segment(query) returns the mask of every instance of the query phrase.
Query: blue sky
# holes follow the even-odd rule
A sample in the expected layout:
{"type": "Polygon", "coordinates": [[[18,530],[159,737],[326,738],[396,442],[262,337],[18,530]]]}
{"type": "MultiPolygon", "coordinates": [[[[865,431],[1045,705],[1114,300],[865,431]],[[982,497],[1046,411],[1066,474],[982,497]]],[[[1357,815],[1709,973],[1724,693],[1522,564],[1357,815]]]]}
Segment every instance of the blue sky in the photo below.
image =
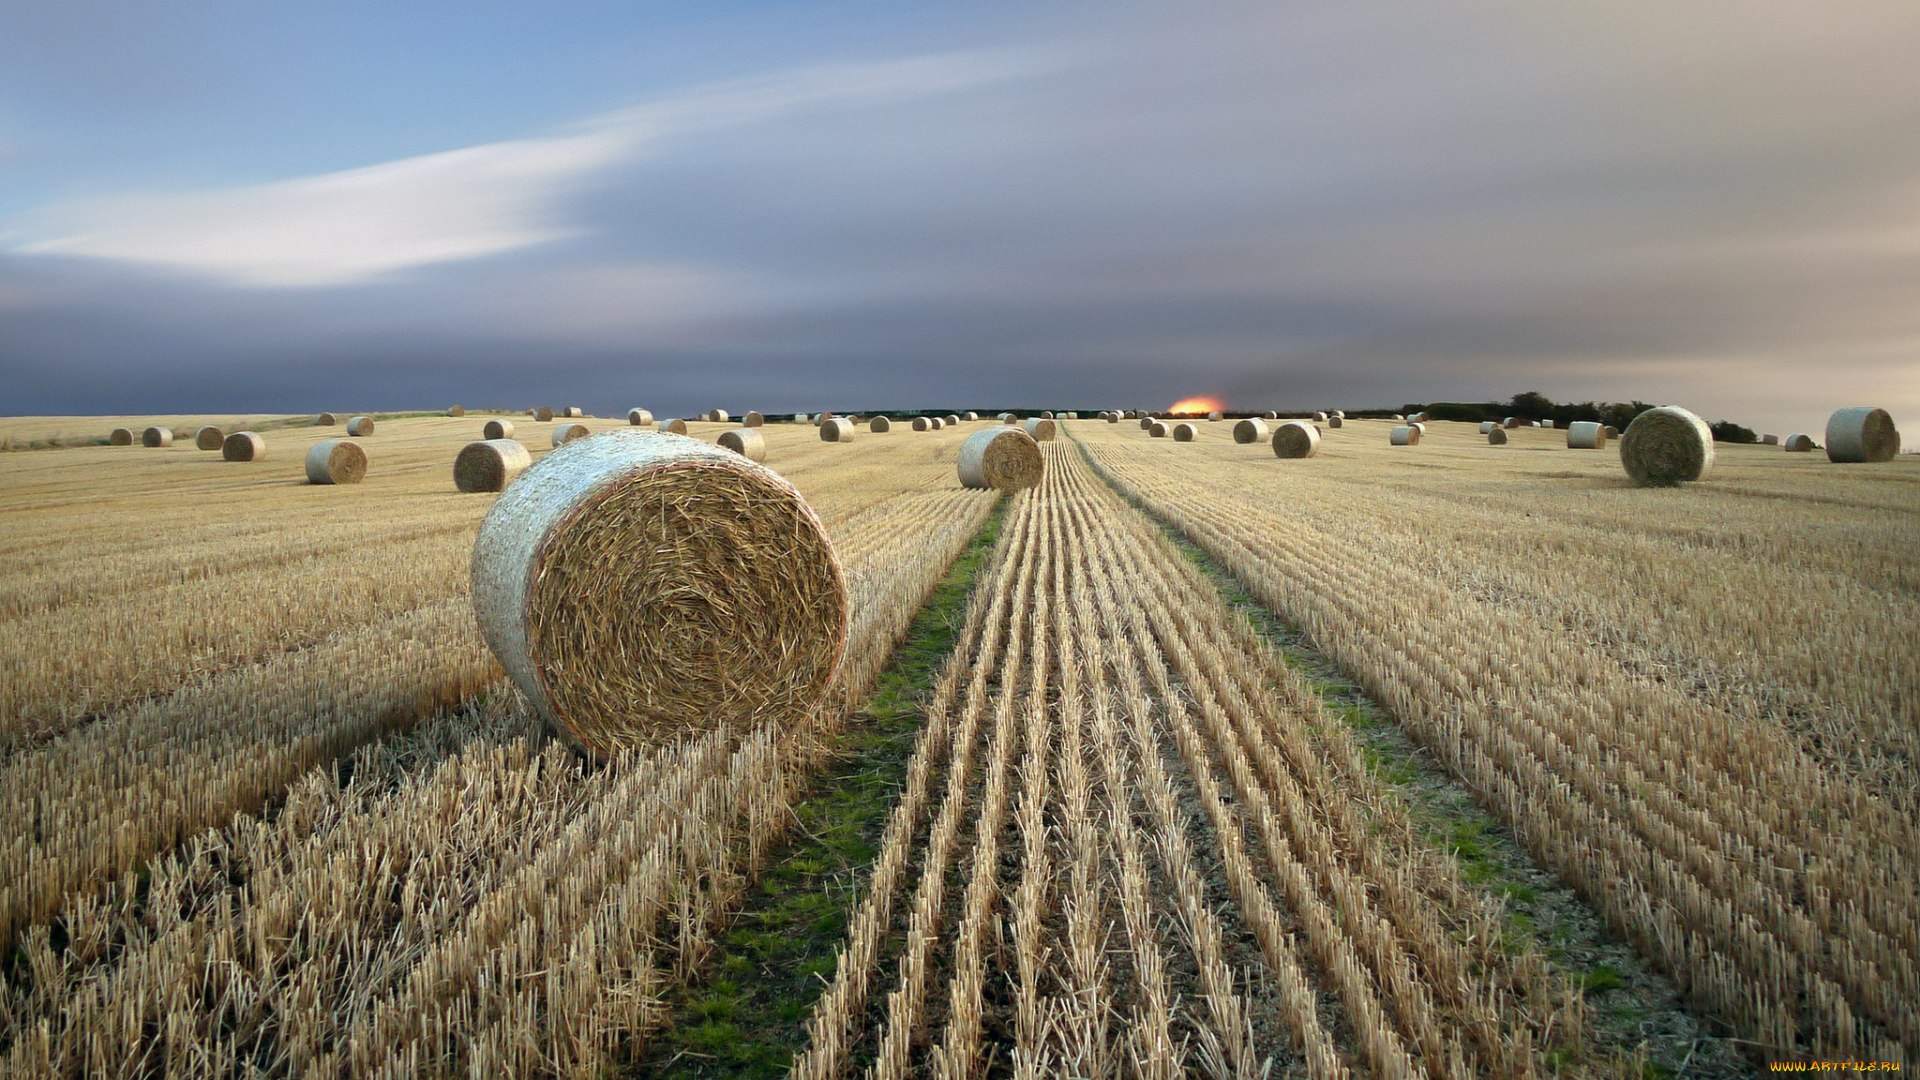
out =
{"type": "Polygon", "coordinates": [[[1920,9],[1910,3],[1647,0],[1559,5],[1391,0],[1273,4],[265,4],[211,0],[171,5],[20,0],[0,7],[0,370],[13,412],[259,411],[581,403],[598,412],[1002,405],[1156,407],[1197,392],[1243,407],[1316,407],[1498,397],[1533,388],[1561,398],[1645,398],[1780,431],[1817,429],[1832,407],[1873,402],[1920,423],[1920,139],[1920,9]]]}

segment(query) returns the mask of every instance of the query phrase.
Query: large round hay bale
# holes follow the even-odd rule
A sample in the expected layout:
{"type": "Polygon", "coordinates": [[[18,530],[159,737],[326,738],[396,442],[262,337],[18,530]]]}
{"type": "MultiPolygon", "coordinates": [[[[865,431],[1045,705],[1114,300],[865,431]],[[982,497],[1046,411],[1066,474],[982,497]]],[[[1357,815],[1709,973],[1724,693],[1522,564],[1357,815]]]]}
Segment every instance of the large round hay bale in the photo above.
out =
{"type": "Polygon", "coordinates": [[[833,418],[822,423],[820,427],[820,434],[823,442],[838,443],[844,443],[853,441],[856,429],[850,420],[843,418],[833,418]]]}
{"type": "Polygon", "coordinates": [[[1323,411],[1314,413],[1313,419],[1316,423],[1323,424],[1327,423],[1329,419],[1329,414],[1323,411]]]}
{"type": "Polygon", "coordinates": [[[932,431],[932,426],[931,421],[926,417],[922,416],[913,418],[910,424],[911,429],[917,432],[932,431]]]}
{"type": "Polygon", "coordinates": [[[947,425],[946,420],[942,417],[932,417],[931,422],[932,430],[937,431],[943,430],[947,425]]]}
{"type": "Polygon", "coordinates": [[[1194,423],[1179,423],[1172,428],[1172,438],[1177,442],[1193,442],[1197,436],[1198,428],[1194,423]]]}
{"type": "Polygon", "coordinates": [[[962,414],[963,420],[970,422],[974,422],[979,420],[979,414],[975,411],[970,410],[962,414]]]}
{"type": "Polygon", "coordinates": [[[361,482],[367,470],[368,458],[360,446],[348,440],[326,440],[315,444],[305,457],[305,470],[310,483],[323,485],[336,484],[355,484],[361,482]]]}
{"type": "Polygon", "coordinates": [[[574,423],[557,425],[551,432],[551,445],[556,448],[576,439],[583,438],[590,434],[589,430],[584,424],[574,423]]]}
{"type": "Polygon", "coordinates": [[[759,429],[743,427],[722,433],[716,441],[717,445],[757,463],[764,462],[767,454],[765,439],[759,429]]]}
{"type": "Polygon", "coordinates": [[[122,427],[113,429],[110,433],[108,439],[110,445],[117,446],[131,446],[135,438],[131,429],[122,427]]]}
{"type": "Polygon", "coordinates": [[[1810,436],[1802,433],[1797,433],[1788,436],[1782,446],[1786,452],[1810,452],[1815,449],[1815,443],[1810,436]]]}
{"type": "Polygon", "coordinates": [[[513,681],[555,730],[584,750],[604,758],[627,748],[661,744],[726,726],[740,732],[766,721],[788,730],[806,725],[832,685],[847,637],[849,612],[844,575],[820,521],[791,484],[743,456],[699,441],[626,428],[571,444],[546,456],[501,495],[481,523],[471,565],[473,606],[481,633],[513,681]]]}
{"type": "Polygon", "coordinates": [[[1055,415],[1052,411],[1044,410],[1039,414],[1039,418],[1051,420],[1055,418],[1055,415]]]}
{"type": "Polygon", "coordinates": [[[688,430],[685,420],[677,418],[667,418],[659,421],[657,427],[660,432],[681,435],[686,435],[688,430]]]}
{"type": "Polygon", "coordinates": [[[764,426],[765,418],[763,414],[757,411],[750,411],[742,417],[741,422],[742,426],[748,428],[759,428],[764,426]]]}
{"type": "Polygon", "coordinates": [[[375,427],[374,422],[370,417],[362,415],[352,418],[347,425],[347,432],[349,436],[358,437],[370,436],[374,431],[375,427]]]}
{"type": "Polygon", "coordinates": [[[649,410],[641,408],[633,408],[628,411],[627,418],[630,426],[644,427],[654,424],[655,419],[649,410]]]}
{"type": "Polygon", "coordinates": [[[965,488],[1015,490],[1031,487],[1039,483],[1044,471],[1044,459],[1038,444],[1022,429],[1000,426],[983,429],[969,436],[960,447],[957,466],[960,481],[965,488]]]}
{"type": "Polygon", "coordinates": [[[339,423],[337,415],[329,412],[323,412],[316,417],[315,422],[315,426],[334,426],[339,423]]]}
{"type": "Polygon", "coordinates": [[[513,439],[515,432],[515,426],[511,420],[495,419],[486,422],[483,426],[483,440],[513,439]]]}
{"type": "Polygon", "coordinates": [[[719,409],[715,409],[709,411],[703,418],[709,422],[722,423],[727,423],[731,421],[731,417],[727,410],[719,409]]]}
{"type": "Polygon", "coordinates": [[[1328,428],[1338,429],[1342,428],[1344,424],[1344,414],[1330,414],[1326,422],[1328,428]]]}
{"type": "Polygon", "coordinates": [[[1055,421],[1044,417],[1028,418],[1023,427],[1025,432],[1037,442],[1052,441],[1056,438],[1057,427],[1055,421]]]}
{"type": "Polygon", "coordinates": [[[1001,423],[1011,425],[1017,425],[1019,421],[1018,417],[1013,412],[1003,412],[998,415],[998,419],[1001,423]]]}
{"type": "Polygon", "coordinates": [[[1217,422],[1224,419],[1224,413],[1219,411],[1213,411],[1208,413],[1206,419],[1210,422],[1217,422]]]}
{"type": "Polygon", "coordinates": [[[1406,422],[1406,416],[1403,414],[1397,413],[1392,415],[1392,419],[1397,422],[1403,424],[1406,422]]]}
{"type": "Polygon", "coordinates": [[[1142,416],[1139,421],[1140,430],[1150,430],[1153,424],[1157,422],[1156,418],[1149,416],[1142,416]]]}
{"type": "Polygon", "coordinates": [[[1330,413],[1330,418],[1338,418],[1343,420],[1347,417],[1343,410],[1332,410],[1330,413]]]}
{"type": "Polygon", "coordinates": [[[159,426],[152,426],[145,429],[142,434],[142,446],[149,448],[156,448],[171,447],[175,433],[169,427],[159,426]]]}
{"type": "Polygon", "coordinates": [[[1622,433],[1618,427],[1611,425],[1606,425],[1603,429],[1608,440],[1617,440],[1622,433]]]}
{"type": "Polygon", "coordinates": [[[197,449],[209,451],[221,450],[226,434],[219,428],[211,425],[198,428],[195,434],[195,445],[197,449]]]}
{"type": "Polygon", "coordinates": [[[1868,407],[1841,408],[1832,414],[1826,427],[1825,442],[1829,460],[1838,463],[1884,462],[1893,460],[1900,450],[1899,434],[1890,415],[1883,409],[1868,407]]]}
{"type": "Polygon", "coordinates": [[[1603,449],[1607,439],[1604,425],[1594,422],[1576,421],[1569,424],[1567,431],[1567,446],[1572,449],[1603,449]]]}
{"type": "Polygon", "coordinates": [[[1407,419],[1409,423],[1425,423],[1428,419],[1428,413],[1423,410],[1418,412],[1408,415],[1407,419]]]}
{"type": "Polygon", "coordinates": [[[464,407],[457,405],[449,407],[446,411],[447,417],[464,417],[466,413],[464,407]]]}
{"type": "Polygon", "coordinates": [[[890,432],[892,424],[889,418],[885,416],[875,416],[868,424],[870,432],[879,433],[885,433],[890,432]]]}
{"type": "Polygon", "coordinates": [[[222,452],[223,460],[233,462],[251,462],[263,459],[266,453],[266,443],[262,436],[252,431],[235,431],[225,437],[222,444],[222,452]]]}
{"type": "Polygon", "coordinates": [[[824,425],[826,422],[835,418],[835,414],[823,411],[814,417],[813,422],[816,426],[824,425]]]}
{"type": "Polygon", "coordinates": [[[1103,414],[1104,419],[1111,424],[1118,424],[1123,418],[1121,413],[1117,411],[1109,411],[1103,414]]]}
{"type": "Polygon", "coordinates": [[[792,422],[797,424],[810,423],[811,421],[809,414],[803,413],[793,414],[792,422]]]}
{"type": "Polygon", "coordinates": [[[534,413],[535,419],[540,422],[551,422],[554,417],[554,410],[549,407],[537,407],[534,413]]]}
{"type": "Polygon", "coordinates": [[[1390,429],[1390,445],[1399,446],[1410,446],[1419,444],[1421,436],[1421,430],[1414,426],[1402,424],[1390,429]]]}
{"type": "Polygon", "coordinates": [[[1502,426],[1508,430],[1520,428],[1524,422],[1521,418],[1517,417],[1509,416],[1502,421],[1502,426]]]}
{"type": "Polygon", "coordinates": [[[1154,421],[1147,429],[1149,436],[1153,438],[1165,438],[1169,436],[1172,430],[1164,422],[1154,421]]]}
{"type": "Polygon", "coordinates": [[[1674,406],[1663,406],[1643,412],[1633,420],[1620,440],[1620,453],[1623,466],[1631,479],[1640,486],[1671,486],[1704,478],[1710,471],[1715,455],[1710,428],[1700,417],[1686,409],[1674,406]]]}
{"type": "Polygon", "coordinates": [[[581,407],[566,407],[561,414],[564,418],[573,419],[582,418],[584,414],[581,407]]]}
{"type": "Polygon", "coordinates": [[[1499,446],[1508,444],[1509,437],[1505,428],[1498,426],[1489,427],[1486,433],[1489,444],[1499,446]]]}
{"type": "Polygon", "coordinates": [[[1273,431],[1270,441],[1274,454],[1280,458],[1307,458],[1317,454],[1321,440],[1320,430],[1315,426],[1301,421],[1288,421],[1278,425],[1273,431]]]}
{"type": "Polygon", "coordinates": [[[1423,438],[1426,433],[1426,426],[1424,422],[1410,422],[1408,426],[1414,429],[1417,434],[1423,438]]]}
{"type": "Polygon", "coordinates": [[[468,443],[458,454],[454,466],[454,477],[457,490],[470,493],[501,491],[532,463],[530,452],[520,442],[507,438],[468,443]]]}
{"type": "Polygon", "coordinates": [[[1269,410],[1262,413],[1261,420],[1269,422],[1273,422],[1279,419],[1278,415],[1276,411],[1269,410]]]}
{"type": "Polygon", "coordinates": [[[1478,433],[1484,436],[1496,427],[1495,423],[1491,421],[1481,421],[1478,426],[1478,433]]]}
{"type": "Polygon", "coordinates": [[[1233,427],[1233,437],[1236,444],[1250,444],[1267,441],[1269,434],[1269,430],[1264,420],[1253,418],[1239,420],[1233,427]]]}
{"type": "Polygon", "coordinates": [[[960,423],[960,416],[953,414],[949,414],[941,418],[943,422],[942,427],[955,426],[960,423]]]}

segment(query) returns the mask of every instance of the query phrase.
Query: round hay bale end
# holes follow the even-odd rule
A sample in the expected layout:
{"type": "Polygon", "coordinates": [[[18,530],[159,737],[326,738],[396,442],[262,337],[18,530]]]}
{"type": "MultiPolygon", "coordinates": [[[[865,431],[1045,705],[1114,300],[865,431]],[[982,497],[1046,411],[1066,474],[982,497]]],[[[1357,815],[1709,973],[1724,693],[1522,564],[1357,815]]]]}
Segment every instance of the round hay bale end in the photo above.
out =
{"type": "Polygon", "coordinates": [[[682,435],[686,435],[688,431],[686,421],[678,418],[667,418],[659,421],[657,427],[660,432],[682,435]]]}
{"type": "Polygon", "coordinates": [[[456,405],[449,407],[446,411],[447,417],[464,417],[466,412],[463,406],[456,405]]]}
{"type": "Polygon", "coordinates": [[[957,461],[958,476],[963,487],[974,489],[996,489],[1010,491],[1032,487],[1039,483],[1044,473],[1044,459],[1038,444],[1021,429],[1001,426],[984,429],[969,436],[962,444],[957,461]]]}
{"type": "Polygon", "coordinates": [[[1607,439],[1604,425],[1594,422],[1576,421],[1569,424],[1567,431],[1567,444],[1570,449],[1603,449],[1607,439]]]}
{"type": "Polygon", "coordinates": [[[765,418],[763,414],[757,411],[749,411],[742,417],[741,421],[742,427],[753,428],[759,428],[764,426],[765,418]]]}
{"type": "Polygon", "coordinates": [[[551,432],[551,445],[556,448],[574,440],[586,437],[591,432],[584,424],[573,423],[556,426],[551,432]]]}
{"type": "Polygon", "coordinates": [[[1151,438],[1165,438],[1170,435],[1171,430],[1165,423],[1156,421],[1151,424],[1147,429],[1148,433],[1151,438]]]}
{"type": "Polygon", "coordinates": [[[1509,437],[1505,428],[1498,426],[1492,426],[1486,433],[1489,445],[1501,446],[1508,445],[1509,437]]]}
{"type": "Polygon", "coordinates": [[[761,432],[756,428],[743,428],[722,432],[716,441],[717,445],[757,463],[762,463],[766,460],[767,450],[765,440],[761,432]]]}
{"type": "Polygon", "coordinates": [[[1621,432],[1618,427],[1610,425],[1605,425],[1604,431],[1608,440],[1617,440],[1620,436],[1621,432]]]}
{"type": "Polygon", "coordinates": [[[1829,460],[1838,463],[1867,463],[1892,461],[1900,450],[1899,434],[1890,415],[1883,409],[1867,407],[1837,409],[1831,416],[1826,427],[1825,440],[1829,460]]]}
{"type": "Polygon", "coordinates": [[[1344,416],[1340,414],[1331,414],[1327,420],[1326,423],[1329,428],[1338,429],[1342,428],[1344,424],[1344,416]]]}
{"type": "Polygon", "coordinates": [[[509,438],[470,442],[458,453],[454,466],[454,478],[457,490],[469,493],[500,492],[533,462],[525,445],[509,438]]]}
{"type": "Polygon", "coordinates": [[[942,418],[943,423],[943,427],[951,426],[955,426],[960,423],[960,419],[959,415],[949,414],[942,418]]]}
{"type": "Polygon", "coordinates": [[[500,496],[481,523],[471,565],[473,606],[482,635],[514,682],[555,730],[583,750],[601,757],[730,727],[741,732],[766,721],[788,731],[806,726],[832,685],[847,639],[849,608],[843,572],[819,519],[791,484],[763,466],[715,445],[628,428],[569,445],[541,460],[500,496]]]}
{"type": "Polygon", "coordinates": [[[487,421],[483,427],[483,440],[490,440],[513,439],[515,432],[515,426],[511,420],[496,419],[487,421]]]}
{"type": "Polygon", "coordinates": [[[1328,422],[1329,418],[1329,414],[1323,411],[1314,413],[1313,419],[1317,423],[1324,424],[1328,422]]]}
{"type": "Polygon", "coordinates": [[[651,411],[641,408],[633,408],[628,411],[627,418],[629,425],[639,427],[649,426],[655,423],[655,419],[651,411]]]}
{"type": "Polygon", "coordinates": [[[1054,420],[1044,417],[1029,418],[1023,426],[1025,433],[1037,442],[1052,441],[1056,438],[1057,428],[1054,420]]]}
{"type": "Polygon", "coordinates": [[[869,431],[875,433],[885,433],[890,432],[892,424],[889,418],[884,416],[876,416],[869,423],[869,431]]]}
{"type": "Polygon", "coordinates": [[[913,418],[910,425],[912,430],[922,432],[932,430],[932,426],[930,420],[925,416],[913,418]]]}
{"type": "Polygon", "coordinates": [[[962,414],[964,421],[974,422],[979,420],[979,414],[975,411],[968,411],[962,414]]]}
{"type": "Polygon", "coordinates": [[[1273,431],[1270,443],[1276,457],[1294,459],[1315,456],[1320,448],[1321,434],[1316,426],[1300,421],[1290,421],[1279,424],[1273,431]]]}
{"type": "Polygon", "coordinates": [[[817,426],[824,425],[826,422],[835,418],[835,414],[828,412],[822,412],[813,417],[813,423],[817,426]]]}
{"type": "Polygon", "coordinates": [[[266,453],[266,444],[264,438],[256,432],[248,431],[237,431],[227,435],[222,444],[222,452],[223,460],[233,462],[251,462],[263,459],[266,453]]]}
{"type": "Polygon", "coordinates": [[[1780,444],[1780,437],[1776,434],[1767,433],[1761,436],[1760,443],[1763,445],[1771,446],[1780,444]]]}
{"type": "Polygon", "coordinates": [[[1123,418],[1122,414],[1117,411],[1110,411],[1104,414],[1104,419],[1111,424],[1118,424],[1123,418]]]}
{"type": "Polygon", "coordinates": [[[1815,443],[1810,436],[1802,433],[1797,433],[1788,436],[1782,445],[1785,452],[1810,452],[1815,449],[1815,443]]]}
{"type": "Polygon", "coordinates": [[[1521,427],[1524,422],[1520,418],[1510,416],[1503,419],[1501,426],[1509,430],[1521,427]]]}
{"type": "Polygon", "coordinates": [[[560,412],[564,418],[573,419],[582,418],[584,414],[581,407],[567,407],[560,412]]]}
{"type": "Polygon", "coordinates": [[[1158,421],[1152,416],[1142,416],[1139,421],[1140,430],[1150,430],[1153,424],[1158,421]]]}
{"type": "Polygon", "coordinates": [[[1262,421],[1273,422],[1279,419],[1276,411],[1269,410],[1264,412],[1261,417],[1262,421]]]}
{"type": "Polygon", "coordinates": [[[1478,426],[1478,433],[1482,435],[1486,435],[1497,426],[1493,421],[1482,421],[1478,426]]]}
{"type": "Polygon", "coordinates": [[[932,430],[937,431],[943,430],[947,424],[943,417],[932,417],[931,422],[932,430]]]}
{"type": "Polygon", "coordinates": [[[109,444],[115,446],[131,446],[134,440],[133,432],[127,428],[116,428],[111,431],[108,438],[109,444]]]}
{"type": "Polygon", "coordinates": [[[338,417],[334,413],[327,412],[317,415],[315,422],[315,426],[336,426],[339,422],[338,417]]]}
{"type": "Polygon", "coordinates": [[[1233,436],[1236,444],[1250,444],[1267,441],[1270,431],[1262,419],[1248,418],[1239,421],[1234,425],[1233,436]]]}
{"type": "Polygon", "coordinates": [[[1043,419],[1051,420],[1055,418],[1055,414],[1051,411],[1043,410],[1040,414],[1040,418],[1043,419]]]}
{"type": "Polygon", "coordinates": [[[1408,426],[1412,427],[1423,438],[1426,433],[1426,427],[1424,422],[1411,422],[1408,426]]]}
{"type": "Polygon", "coordinates": [[[314,445],[305,457],[305,470],[310,484],[323,485],[356,484],[362,481],[367,470],[368,458],[360,446],[348,440],[325,440],[314,445]]]}
{"type": "Polygon", "coordinates": [[[145,429],[142,434],[142,446],[149,448],[162,448],[171,446],[174,436],[171,429],[163,426],[153,426],[145,429]]]}
{"type": "Polygon", "coordinates": [[[856,429],[850,420],[843,418],[832,418],[820,424],[820,434],[823,442],[838,443],[845,443],[853,441],[856,429]]]}
{"type": "Polygon", "coordinates": [[[1390,432],[1390,445],[1399,446],[1413,446],[1419,443],[1421,436],[1420,429],[1410,425],[1403,425],[1394,426],[1390,432]]]}
{"type": "Polygon", "coordinates": [[[195,444],[197,449],[211,451],[222,449],[225,437],[225,433],[219,427],[209,426],[203,426],[197,429],[195,436],[195,444]]]}
{"type": "Polygon", "coordinates": [[[554,410],[548,407],[538,407],[534,412],[535,419],[540,422],[551,422],[554,417],[554,410]]]}
{"type": "Polygon", "coordinates": [[[1633,420],[1620,440],[1620,454],[1623,466],[1633,482],[1641,486],[1671,486],[1704,478],[1710,471],[1714,457],[1714,447],[1710,428],[1700,417],[1686,409],[1674,406],[1664,406],[1644,411],[1633,420]]]}
{"type": "Polygon", "coordinates": [[[1177,442],[1193,442],[1197,436],[1198,428],[1194,423],[1179,423],[1172,428],[1172,438],[1177,442]]]}
{"type": "Polygon", "coordinates": [[[1206,419],[1210,422],[1218,422],[1224,419],[1224,414],[1218,411],[1209,412],[1206,419]]]}
{"type": "Polygon", "coordinates": [[[347,432],[349,436],[358,437],[370,436],[375,430],[374,422],[370,417],[362,415],[352,418],[347,425],[347,432]]]}
{"type": "Polygon", "coordinates": [[[997,419],[1004,424],[1014,425],[1019,423],[1017,416],[1011,412],[1003,412],[998,415],[997,419]]]}

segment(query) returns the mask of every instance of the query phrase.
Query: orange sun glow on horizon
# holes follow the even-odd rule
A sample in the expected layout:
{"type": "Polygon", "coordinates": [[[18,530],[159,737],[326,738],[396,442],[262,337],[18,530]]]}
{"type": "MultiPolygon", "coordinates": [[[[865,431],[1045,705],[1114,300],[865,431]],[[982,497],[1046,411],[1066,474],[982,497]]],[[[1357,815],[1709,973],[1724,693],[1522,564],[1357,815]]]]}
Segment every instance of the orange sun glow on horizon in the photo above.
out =
{"type": "Polygon", "coordinates": [[[1168,414],[1203,414],[1224,410],[1224,403],[1216,398],[1204,396],[1196,396],[1182,399],[1168,408],[1168,414]]]}

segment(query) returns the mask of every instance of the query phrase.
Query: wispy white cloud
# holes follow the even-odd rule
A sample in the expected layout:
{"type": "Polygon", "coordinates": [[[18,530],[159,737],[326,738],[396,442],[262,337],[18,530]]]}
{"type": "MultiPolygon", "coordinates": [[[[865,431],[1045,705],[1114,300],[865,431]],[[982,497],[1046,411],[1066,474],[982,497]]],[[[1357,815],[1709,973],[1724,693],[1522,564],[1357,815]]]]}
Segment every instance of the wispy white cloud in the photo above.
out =
{"type": "Polygon", "coordinates": [[[3,233],[14,253],[129,262],[207,276],[238,286],[278,288],[353,284],[407,269],[515,251],[574,234],[564,212],[565,198],[603,169],[636,158],[676,135],[758,123],[801,110],[869,105],[958,90],[1033,70],[1038,62],[1032,55],[974,52],[933,55],[882,63],[824,66],[711,86],[593,117],[551,137],[504,141],[315,176],[216,191],[127,194],[47,206],[14,219],[3,233]]]}

